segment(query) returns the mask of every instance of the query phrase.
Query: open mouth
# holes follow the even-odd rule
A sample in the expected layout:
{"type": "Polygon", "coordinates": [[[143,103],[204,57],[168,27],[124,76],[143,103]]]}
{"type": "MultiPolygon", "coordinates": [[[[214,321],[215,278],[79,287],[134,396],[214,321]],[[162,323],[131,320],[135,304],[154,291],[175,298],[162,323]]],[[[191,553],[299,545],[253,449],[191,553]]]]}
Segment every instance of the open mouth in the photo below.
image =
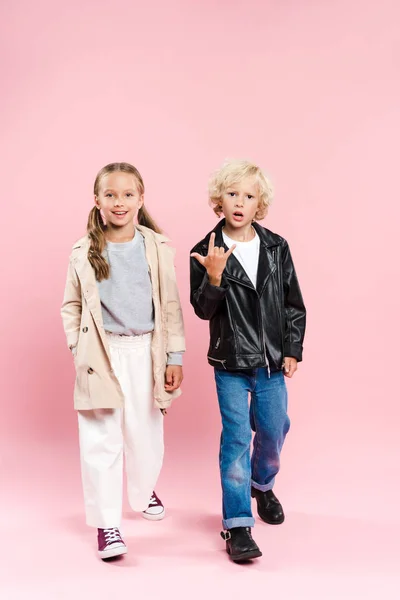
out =
{"type": "Polygon", "coordinates": [[[124,217],[127,213],[127,211],[113,211],[113,214],[118,217],[124,217]]]}
{"type": "Polygon", "coordinates": [[[240,211],[235,211],[233,214],[233,218],[236,220],[242,220],[244,218],[244,214],[240,211]]]}

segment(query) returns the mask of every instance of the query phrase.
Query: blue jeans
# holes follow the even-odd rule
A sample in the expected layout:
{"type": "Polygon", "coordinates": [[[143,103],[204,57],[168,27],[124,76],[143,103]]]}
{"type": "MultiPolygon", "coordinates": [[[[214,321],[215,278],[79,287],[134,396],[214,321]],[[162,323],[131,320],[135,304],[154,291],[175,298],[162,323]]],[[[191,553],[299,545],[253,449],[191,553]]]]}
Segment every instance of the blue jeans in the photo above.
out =
{"type": "Polygon", "coordinates": [[[280,464],[280,454],[286,434],[291,426],[287,413],[287,391],[283,372],[271,373],[270,379],[266,368],[232,372],[215,369],[215,378],[222,421],[222,431],[220,449],[220,468],[223,498],[223,529],[239,527],[255,526],[251,508],[251,486],[263,492],[272,489],[280,464]],[[252,439],[252,429],[255,433],[251,458],[250,451],[252,439]]]}

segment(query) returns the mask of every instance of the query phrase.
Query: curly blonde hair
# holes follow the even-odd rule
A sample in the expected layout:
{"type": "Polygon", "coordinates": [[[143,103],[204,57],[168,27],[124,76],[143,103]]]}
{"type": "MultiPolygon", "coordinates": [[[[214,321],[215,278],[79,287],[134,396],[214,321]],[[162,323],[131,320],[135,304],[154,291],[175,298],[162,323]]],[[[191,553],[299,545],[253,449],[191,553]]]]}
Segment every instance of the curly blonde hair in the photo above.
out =
{"type": "Polygon", "coordinates": [[[220,217],[222,213],[222,198],[223,194],[228,187],[248,177],[254,177],[255,182],[259,189],[260,197],[259,206],[255,216],[255,220],[262,220],[266,215],[273,198],[273,188],[269,179],[262,169],[255,164],[245,160],[234,160],[230,159],[225,161],[221,168],[214,172],[211,177],[209,183],[209,202],[217,216],[220,217]]]}

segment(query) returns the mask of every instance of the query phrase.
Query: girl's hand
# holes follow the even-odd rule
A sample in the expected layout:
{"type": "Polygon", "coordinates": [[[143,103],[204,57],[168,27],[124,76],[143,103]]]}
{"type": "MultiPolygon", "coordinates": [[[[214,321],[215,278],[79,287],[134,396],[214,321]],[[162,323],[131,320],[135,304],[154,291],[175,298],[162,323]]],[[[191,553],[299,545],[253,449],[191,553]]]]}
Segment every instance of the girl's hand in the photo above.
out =
{"type": "Polygon", "coordinates": [[[183,370],[181,366],[177,365],[167,365],[165,373],[165,383],[164,387],[167,392],[171,392],[179,388],[182,382],[183,378],[183,370]]]}
{"type": "Polygon", "coordinates": [[[297,369],[298,362],[296,358],[290,357],[285,357],[284,360],[284,375],[289,378],[292,378],[297,369]]]}
{"type": "Polygon", "coordinates": [[[208,250],[208,254],[205,257],[197,253],[192,253],[190,256],[195,258],[207,271],[210,283],[215,286],[219,286],[221,282],[223,272],[226,266],[227,261],[229,257],[236,248],[236,244],[233,244],[226,253],[223,247],[214,247],[215,236],[215,232],[213,232],[210,237],[208,250]]]}

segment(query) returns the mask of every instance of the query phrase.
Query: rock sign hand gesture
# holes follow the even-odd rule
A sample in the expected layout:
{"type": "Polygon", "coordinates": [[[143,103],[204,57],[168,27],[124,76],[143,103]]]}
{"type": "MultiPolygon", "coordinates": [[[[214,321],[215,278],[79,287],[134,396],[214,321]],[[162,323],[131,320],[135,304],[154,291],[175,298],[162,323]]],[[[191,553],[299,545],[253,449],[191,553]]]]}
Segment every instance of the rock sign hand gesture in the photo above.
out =
{"type": "Polygon", "coordinates": [[[236,244],[233,244],[226,253],[224,248],[214,246],[215,238],[215,233],[213,232],[210,237],[207,256],[203,256],[198,253],[192,253],[191,257],[195,258],[207,271],[210,283],[215,286],[219,286],[221,282],[223,272],[226,266],[227,260],[236,248],[236,244]]]}

